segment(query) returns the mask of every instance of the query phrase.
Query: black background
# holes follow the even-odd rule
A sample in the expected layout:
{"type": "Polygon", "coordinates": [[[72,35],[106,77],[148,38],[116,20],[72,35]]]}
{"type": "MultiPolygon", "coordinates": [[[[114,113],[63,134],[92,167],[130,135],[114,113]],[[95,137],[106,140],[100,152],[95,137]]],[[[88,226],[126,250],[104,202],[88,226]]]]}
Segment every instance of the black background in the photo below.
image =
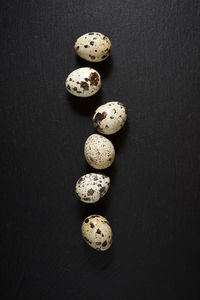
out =
{"type": "Polygon", "coordinates": [[[23,1],[1,1],[1,46],[2,50],[1,77],[2,88],[1,95],[1,135],[2,165],[1,170],[3,187],[1,195],[2,233],[1,253],[2,299],[49,299],[118,299],[122,300],[131,299],[149,300],[160,299],[199,299],[199,224],[200,211],[199,188],[200,180],[199,129],[200,93],[199,32],[200,2],[196,1],[137,0],[131,1],[69,1],[65,0],[23,1]],[[100,104],[114,100],[124,101],[128,108],[128,122],[120,132],[110,137],[116,148],[116,159],[114,165],[104,172],[111,176],[111,187],[108,194],[97,204],[89,206],[78,201],[74,194],[74,184],[80,176],[92,170],[87,166],[83,154],[83,146],[87,137],[94,132],[91,120],[94,111],[100,104]],[[100,213],[111,222],[114,234],[114,244],[107,252],[99,253],[87,246],[82,239],[80,231],[82,220],[91,213],[100,213]],[[73,49],[73,44],[77,37],[89,31],[99,31],[110,37],[113,46],[111,57],[102,63],[91,64],[77,57],[73,49]],[[100,72],[103,81],[101,92],[89,99],[79,99],[69,95],[65,89],[65,79],[70,72],[81,66],[91,66],[100,72]]]}

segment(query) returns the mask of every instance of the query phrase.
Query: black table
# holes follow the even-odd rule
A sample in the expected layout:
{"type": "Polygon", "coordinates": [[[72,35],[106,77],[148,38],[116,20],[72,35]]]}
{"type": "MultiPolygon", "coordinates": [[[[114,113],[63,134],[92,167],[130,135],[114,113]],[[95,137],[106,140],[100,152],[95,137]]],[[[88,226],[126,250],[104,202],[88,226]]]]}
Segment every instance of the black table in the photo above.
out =
{"type": "Polygon", "coordinates": [[[1,171],[3,188],[1,194],[1,253],[2,299],[39,300],[106,299],[129,300],[182,299],[193,300],[200,298],[199,279],[199,259],[200,175],[199,156],[200,110],[199,100],[200,92],[199,29],[200,1],[175,0],[93,1],[16,1],[2,0],[1,5],[1,81],[2,85],[1,94],[1,171]],[[99,203],[89,206],[76,199],[74,188],[77,179],[82,175],[93,170],[86,164],[83,154],[83,146],[87,137],[95,132],[91,120],[94,111],[100,104],[115,100],[123,101],[128,106],[128,121],[120,132],[110,137],[116,149],[116,160],[113,166],[104,171],[111,177],[111,187],[108,194],[99,203]],[[99,253],[86,245],[81,237],[80,228],[83,218],[94,213],[103,214],[111,223],[114,234],[113,246],[108,251],[99,253]],[[89,31],[99,31],[111,38],[113,48],[110,58],[101,63],[92,64],[77,57],[73,49],[73,44],[77,37],[89,31]],[[101,73],[103,81],[101,91],[90,99],[78,99],[66,93],[65,80],[70,71],[83,66],[91,66],[101,73]]]}

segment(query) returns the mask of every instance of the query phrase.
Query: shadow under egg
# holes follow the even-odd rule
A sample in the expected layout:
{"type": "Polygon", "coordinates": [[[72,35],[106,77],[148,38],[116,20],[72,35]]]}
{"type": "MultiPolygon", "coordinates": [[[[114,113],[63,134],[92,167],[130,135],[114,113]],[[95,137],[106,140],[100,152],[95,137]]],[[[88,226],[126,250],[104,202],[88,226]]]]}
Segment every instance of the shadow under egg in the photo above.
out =
{"type": "Polygon", "coordinates": [[[102,104],[103,94],[101,88],[95,95],[88,97],[77,97],[67,92],[66,95],[66,99],[70,105],[73,110],[77,112],[76,113],[83,115],[93,116],[94,113],[98,106],[99,106],[102,104]]]}

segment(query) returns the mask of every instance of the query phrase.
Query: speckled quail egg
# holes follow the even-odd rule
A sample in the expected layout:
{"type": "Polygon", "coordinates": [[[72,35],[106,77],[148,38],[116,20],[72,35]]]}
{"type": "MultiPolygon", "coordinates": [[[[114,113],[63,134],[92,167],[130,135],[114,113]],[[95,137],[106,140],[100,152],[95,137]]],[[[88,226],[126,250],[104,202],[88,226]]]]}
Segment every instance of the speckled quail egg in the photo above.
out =
{"type": "Polygon", "coordinates": [[[116,102],[109,102],[102,105],[97,108],[93,117],[93,121],[94,127],[96,127],[98,132],[108,135],[115,133],[121,129],[124,125],[126,121],[127,117],[126,107],[123,103],[114,101],[116,102]]]}
{"type": "Polygon", "coordinates": [[[93,215],[89,216],[83,221],[81,229],[82,233],[82,235],[87,244],[93,248],[100,251],[104,251],[110,248],[110,247],[112,243],[112,230],[109,223],[106,218],[103,217],[99,215],[93,215]]]}
{"type": "Polygon", "coordinates": [[[88,137],[88,138],[85,143],[84,150],[85,158],[89,165],[96,169],[105,169],[112,165],[114,161],[115,157],[115,150],[113,145],[110,140],[101,135],[97,134],[93,134],[88,137]]]}
{"type": "Polygon", "coordinates": [[[98,32],[91,32],[83,35],[78,38],[75,43],[74,48],[77,54],[78,55],[82,58],[88,61],[95,62],[99,62],[104,60],[110,55],[111,47],[111,43],[108,37],[98,32]]]}
{"type": "Polygon", "coordinates": [[[66,80],[66,85],[67,91],[75,96],[82,97],[89,97],[93,95],[98,92],[101,86],[101,78],[99,73],[95,70],[91,68],[87,67],[83,67],[75,70],[69,74],[66,80]]]}
{"type": "Polygon", "coordinates": [[[75,191],[78,197],[82,202],[89,203],[94,203],[96,202],[106,194],[109,188],[110,184],[110,178],[107,176],[103,174],[91,173],[85,175],[80,178],[79,179],[76,184],[75,191]]]}

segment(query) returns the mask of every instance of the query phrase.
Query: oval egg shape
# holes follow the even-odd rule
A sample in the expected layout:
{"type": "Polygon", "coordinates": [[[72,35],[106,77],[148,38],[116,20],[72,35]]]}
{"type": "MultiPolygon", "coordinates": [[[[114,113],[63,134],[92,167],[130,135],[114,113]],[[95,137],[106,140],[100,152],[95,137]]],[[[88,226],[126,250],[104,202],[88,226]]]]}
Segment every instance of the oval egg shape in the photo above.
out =
{"type": "Polygon", "coordinates": [[[101,78],[99,73],[95,70],[91,68],[87,67],[83,67],[75,70],[69,74],[67,78],[65,83],[66,85],[67,91],[73,95],[79,97],[89,97],[93,95],[98,92],[101,86],[101,78]]]}
{"type": "Polygon", "coordinates": [[[113,145],[110,140],[101,135],[97,134],[93,134],[88,137],[88,138],[85,143],[84,148],[84,153],[87,163],[91,166],[96,169],[105,169],[112,165],[114,161],[115,157],[115,150],[113,145]]]}
{"type": "Polygon", "coordinates": [[[119,131],[124,125],[126,121],[127,117],[127,111],[125,106],[123,103],[114,101],[115,102],[109,102],[102,105],[97,108],[93,117],[93,124],[96,129],[100,133],[108,135],[113,134],[119,131]]]}
{"type": "Polygon", "coordinates": [[[112,243],[112,230],[108,221],[108,220],[100,215],[91,215],[86,218],[83,222],[81,227],[82,235],[86,243],[91,247],[99,251],[104,251],[110,248],[110,247],[112,243]]]}
{"type": "Polygon", "coordinates": [[[99,62],[104,60],[108,57],[109,57],[111,49],[111,43],[109,38],[101,33],[97,32],[91,32],[83,35],[78,38],[75,43],[74,48],[77,54],[78,55],[82,58],[88,61],[93,62],[99,62]]]}
{"type": "Polygon", "coordinates": [[[109,188],[110,184],[110,178],[107,176],[103,174],[91,173],[81,176],[76,184],[75,191],[76,194],[81,201],[87,203],[94,203],[100,200],[107,192],[109,188]]]}

